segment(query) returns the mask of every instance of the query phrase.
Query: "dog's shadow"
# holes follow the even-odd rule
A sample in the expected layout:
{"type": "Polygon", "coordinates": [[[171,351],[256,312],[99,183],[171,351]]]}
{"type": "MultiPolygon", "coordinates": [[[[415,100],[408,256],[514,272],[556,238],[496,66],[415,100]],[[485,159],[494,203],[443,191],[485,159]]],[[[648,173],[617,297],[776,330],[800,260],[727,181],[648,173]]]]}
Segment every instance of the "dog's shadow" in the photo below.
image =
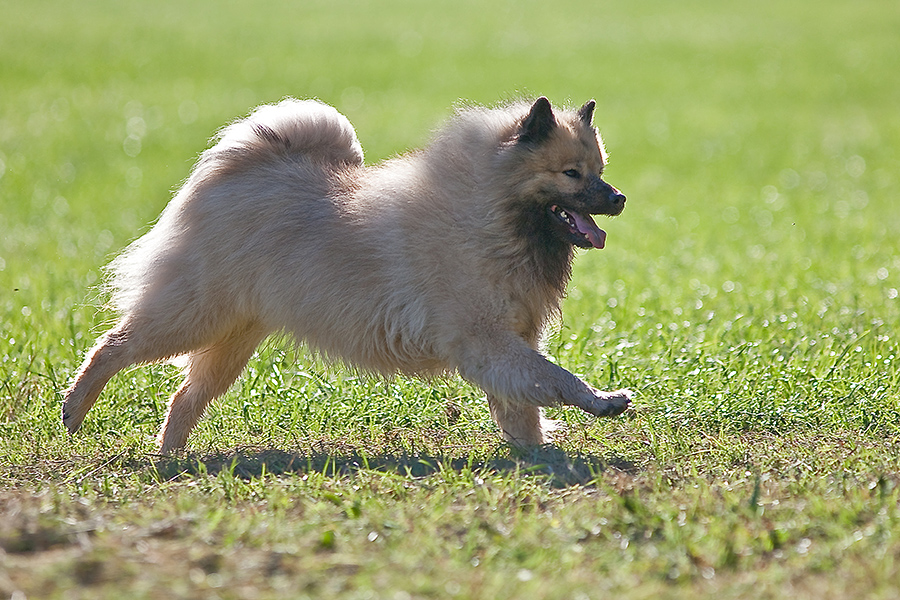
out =
{"type": "Polygon", "coordinates": [[[236,477],[247,480],[268,475],[278,476],[295,474],[316,473],[335,478],[349,476],[362,471],[393,473],[414,479],[420,479],[448,472],[461,476],[466,473],[481,476],[517,474],[521,476],[540,478],[553,487],[586,486],[595,485],[602,473],[612,470],[618,473],[634,473],[637,469],[635,463],[618,457],[601,457],[580,452],[568,452],[553,446],[545,446],[525,451],[502,447],[491,455],[475,458],[471,456],[443,454],[439,452],[411,452],[404,450],[383,450],[371,455],[359,449],[339,450],[316,449],[305,452],[295,452],[276,449],[241,449],[202,456],[190,455],[182,457],[157,457],[151,463],[157,477],[164,480],[220,474],[226,472],[236,477]]]}

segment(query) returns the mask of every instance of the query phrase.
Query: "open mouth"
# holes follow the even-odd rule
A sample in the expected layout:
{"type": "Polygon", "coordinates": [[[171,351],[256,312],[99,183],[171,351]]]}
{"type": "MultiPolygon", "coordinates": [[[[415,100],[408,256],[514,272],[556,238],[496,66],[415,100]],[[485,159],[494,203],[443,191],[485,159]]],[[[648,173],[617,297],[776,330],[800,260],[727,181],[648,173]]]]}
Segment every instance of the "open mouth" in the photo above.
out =
{"type": "Polygon", "coordinates": [[[575,245],[582,248],[596,248],[601,249],[605,247],[606,233],[596,225],[591,215],[579,213],[553,204],[550,208],[550,212],[567,233],[570,241],[575,245]]]}

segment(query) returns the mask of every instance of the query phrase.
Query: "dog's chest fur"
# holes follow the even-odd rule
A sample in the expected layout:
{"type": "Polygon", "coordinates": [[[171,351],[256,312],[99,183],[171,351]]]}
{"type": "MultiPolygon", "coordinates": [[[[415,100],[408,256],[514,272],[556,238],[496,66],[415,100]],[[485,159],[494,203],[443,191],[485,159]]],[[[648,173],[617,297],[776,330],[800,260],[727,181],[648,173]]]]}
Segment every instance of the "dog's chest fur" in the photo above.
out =
{"type": "Polygon", "coordinates": [[[522,261],[517,268],[510,270],[500,284],[503,296],[507,299],[509,326],[532,346],[536,344],[547,322],[559,313],[561,300],[564,296],[570,270],[571,253],[567,252],[563,257],[548,257],[539,250],[527,260],[522,261]]]}

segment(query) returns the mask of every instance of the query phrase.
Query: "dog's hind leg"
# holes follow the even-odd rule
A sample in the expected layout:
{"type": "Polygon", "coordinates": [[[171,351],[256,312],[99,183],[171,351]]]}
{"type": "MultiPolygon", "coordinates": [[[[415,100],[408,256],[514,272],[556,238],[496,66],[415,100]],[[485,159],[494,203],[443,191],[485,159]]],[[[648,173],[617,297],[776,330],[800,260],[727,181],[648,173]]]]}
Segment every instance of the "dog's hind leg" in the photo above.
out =
{"type": "Polygon", "coordinates": [[[139,321],[125,317],[121,320],[118,325],[103,335],[89,352],[78,372],[71,387],[65,392],[62,410],[63,422],[69,433],[73,433],[79,429],[87,413],[95,403],[103,389],[112,377],[121,370],[135,364],[155,362],[175,355],[186,350],[176,341],[168,340],[166,335],[155,335],[154,328],[144,321],[142,326],[139,321]]]}
{"type": "Polygon", "coordinates": [[[77,374],[72,385],[64,394],[62,413],[63,422],[69,433],[73,433],[79,429],[87,413],[97,400],[102,390],[111,378],[120,370],[132,364],[127,345],[127,325],[123,324],[105,333],[88,354],[77,374]]]}
{"type": "Polygon", "coordinates": [[[79,429],[86,415],[97,400],[104,387],[116,373],[132,365],[152,363],[178,356],[208,345],[215,335],[215,329],[198,322],[194,318],[193,326],[186,326],[191,315],[179,319],[165,318],[161,315],[137,317],[130,315],[121,319],[115,327],[103,335],[89,352],[78,372],[71,387],[65,392],[62,410],[63,422],[69,432],[73,433],[79,429]]]}
{"type": "Polygon", "coordinates": [[[267,333],[264,329],[256,325],[248,325],[233,332],[209,347],[189,354],[185,380],[170,400],[166,418],[158,437],[158,442],[161,452],[167,453],[185,446],[189,434],[199,420],[210,401],[226,392],[241,373],[255,350],[267,333]]]}

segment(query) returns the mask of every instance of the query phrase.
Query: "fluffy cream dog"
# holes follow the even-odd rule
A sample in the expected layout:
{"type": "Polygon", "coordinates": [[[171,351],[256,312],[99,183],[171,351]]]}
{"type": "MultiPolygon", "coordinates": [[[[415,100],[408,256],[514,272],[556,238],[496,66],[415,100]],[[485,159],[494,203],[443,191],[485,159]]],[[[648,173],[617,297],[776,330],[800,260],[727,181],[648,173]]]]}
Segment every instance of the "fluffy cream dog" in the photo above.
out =
{"type": "Polygon", "coordinates": [[[486,391],[491,413],[507,441],[522,446],[548,442],[549,425],[542,417],[541,406],[572,405],[601,417],[622,413],[630,403],[627,389],[602,393],[544,357],[537,348],[542,329],[558,308],[569,278],[574,247],[604,248],[606,235],[593,221],[592,214],[617,215],[624,209],[625,197],[601,178],[607,156],[592,121],[594,101],[575,111],[555,111],[545,97],[532,103],[460,110],[426,149],[369,168],[363,165],[363,154],[350,122],[333,108],[315,101],[287,100],[263,107],[223,130],[218,143],[202,155],[185,185],[168,205],[156,225],[111,264],[113,301],[122,318],[90,350],[63,402],[63,421],[70,433],[77,430],[111,376],[131,365],[182,357],[187,364],[184,383],[173,396],[158,439],[163,453],[182,447],[210,401],[230,388],[261,341],[272,333],[285,332],[327,356],[366,371],[384,374],[439,375],[454,371],[486,391]]]}

